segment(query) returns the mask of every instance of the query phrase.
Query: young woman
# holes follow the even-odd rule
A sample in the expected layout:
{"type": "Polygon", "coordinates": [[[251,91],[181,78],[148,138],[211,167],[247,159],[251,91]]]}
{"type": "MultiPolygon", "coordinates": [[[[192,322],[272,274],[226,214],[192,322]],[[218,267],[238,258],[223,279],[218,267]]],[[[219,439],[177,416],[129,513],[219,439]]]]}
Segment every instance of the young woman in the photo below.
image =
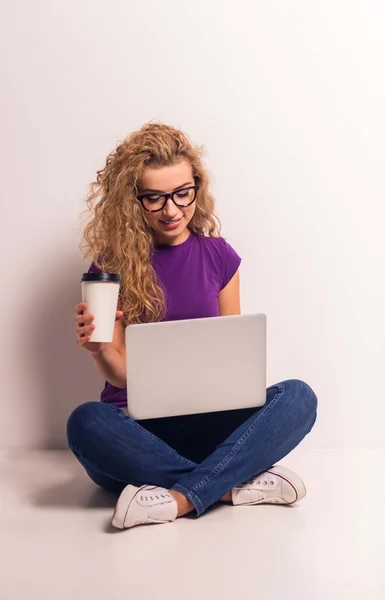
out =
{"type": "MultiPolygon", "coordinates": [[[[309,386],[300,380],[286,381],[268,388],[266,405],[260,408],[157,419],[135,422],[126,413],[125,326],[135,323],[240,314],[239,271],[240,257],[220,235],[207,175],[202,163],[199,150],[193,147],[183,133],[171,127],[159,124],[148,124],[122,142],[107,158],[105,168],[98,172],[87,202],[93,216],[84,231],[85,255],[94,258],[90,270],[120,273],[122,284],[113,343],[90,343],[94,320],[84,303],[76,307],[76,325],[79,345],[89,352],[106,382],[100,402],[90,402],[77,407],[69,418],[67,431],[69,446],[92,480],[104,489],[120,494],[113,518],[113,525],[118,528],[126,528],[145,523],[166,523],[193,511],[198,516],[217,501],[236,505],[253,505],[267,503],[292,504],[306,496],[305,486],[299,476],[285,468],[273,466],[299,444],[312,428],[316,418],[317,398],[309,386]]],[[[186,387],[191,376],[195,377],[193,357],[186,357],[186,387]]],[[[148,349],[148,376],[151,377],[151,363],[157,359],[148,349]]],[[[173,364],[169,364],[169,381],[173,386],[173,364]]]]}

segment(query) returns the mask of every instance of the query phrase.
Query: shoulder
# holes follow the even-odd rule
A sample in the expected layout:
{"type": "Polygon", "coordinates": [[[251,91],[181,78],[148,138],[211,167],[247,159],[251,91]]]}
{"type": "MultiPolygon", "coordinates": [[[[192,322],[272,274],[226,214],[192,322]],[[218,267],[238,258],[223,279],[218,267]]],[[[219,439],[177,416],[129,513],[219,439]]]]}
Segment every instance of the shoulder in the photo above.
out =
{"type": "Polygon", "coordinates": [[[205,256],[206,260],[211,261],[211,262],[220,275],[221,281],[221,288],[225,287],[235,274],[239,267],[241,262],[241,258],[231,245],[222,237],[214,238],[196,235],[195,237],[205,256]]]}
{"type": "Polygon", "coordinates": [[[230,249],[234,251],[228,242],[222,237],[208,237],[200,235],[195,234],[194,237],[203,248],[208,252],[219,255],[222,255],[229,251],[230,249]]]}

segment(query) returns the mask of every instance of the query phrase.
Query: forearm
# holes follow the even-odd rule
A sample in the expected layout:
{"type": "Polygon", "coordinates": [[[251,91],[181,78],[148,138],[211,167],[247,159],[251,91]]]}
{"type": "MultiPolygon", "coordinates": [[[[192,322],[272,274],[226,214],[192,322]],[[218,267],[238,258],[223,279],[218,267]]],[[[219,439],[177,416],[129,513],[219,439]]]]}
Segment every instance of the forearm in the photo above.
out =
{"type": "Polygon", "coordinates": [[[119,388],[126,388],[126,358],[124,353],[121,353],[112,348],[108,348],[96,353],[92,353],[93,358],[96,365],[103,378],[112,385],[119,388]]]}

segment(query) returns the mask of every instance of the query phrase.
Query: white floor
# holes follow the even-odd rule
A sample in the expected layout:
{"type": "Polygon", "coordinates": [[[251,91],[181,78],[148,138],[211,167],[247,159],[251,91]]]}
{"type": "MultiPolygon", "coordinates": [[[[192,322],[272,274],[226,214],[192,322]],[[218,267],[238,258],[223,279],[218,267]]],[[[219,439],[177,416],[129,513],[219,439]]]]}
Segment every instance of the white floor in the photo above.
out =
{"type": "Polygon", "coordinates": [[[201,598],[205,600],[249,598],[284,600],[385,599],[385,528],[384,507],[385,495],[384,464],[385,452],[309,451],[298,449],[281,463],[299,472],[306,482],[309,494],[299,506],[219,507],[199,519],[181,519],[173,524],[144,527],[118,533],[110,527],[113,499],[92,484],[68,452],[9,452],[1,456],[0,541],[0,596],[2,600],[40,599],[69,600],[184,599],[201,598]]]}

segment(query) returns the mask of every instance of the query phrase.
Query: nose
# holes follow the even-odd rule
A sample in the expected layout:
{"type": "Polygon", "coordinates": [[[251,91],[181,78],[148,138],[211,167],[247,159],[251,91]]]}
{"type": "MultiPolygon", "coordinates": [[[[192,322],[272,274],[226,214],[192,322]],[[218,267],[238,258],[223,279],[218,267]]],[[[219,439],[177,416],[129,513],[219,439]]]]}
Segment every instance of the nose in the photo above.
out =
{"type": "Polygon", "coordinates": [[[169,198],[163,210],[163,215],[169,219],[171,220],[175,218],[178,214],[178,209],[177,207],[171,199],[172,198],[169,198]]]}

